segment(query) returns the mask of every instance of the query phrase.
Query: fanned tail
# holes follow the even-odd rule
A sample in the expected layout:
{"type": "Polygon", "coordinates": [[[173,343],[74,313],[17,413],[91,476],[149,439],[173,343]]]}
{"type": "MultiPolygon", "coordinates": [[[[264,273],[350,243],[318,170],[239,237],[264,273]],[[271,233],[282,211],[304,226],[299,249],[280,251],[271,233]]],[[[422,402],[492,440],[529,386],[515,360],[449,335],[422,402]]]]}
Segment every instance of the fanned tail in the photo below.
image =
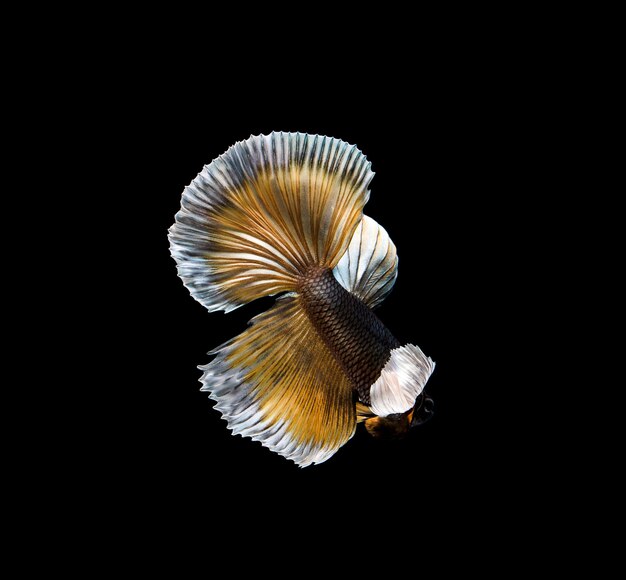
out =
{"type": "Polygon", "coordinates": [[[334,268],[345,252],[362,215],[362,209],[369,196],[368,186],[373,176],[369,163],[357,148],[337,139],[296,133],[272,133],[268,136],[256,136],[236,144],[206,167],[184,191],[180,208],[169,234],[171,253],[177,263],[179,275],[194,298],[211,311],[220,310],[229,311],[257,298],[296,289],[298,279],[311,265],[334,268]]]}
{"type": "Polygon", "coordinates": [[[373,175],[368,161],[356,147],[332,138],[294,133],[273,133],[239,142],[205,168],[183,192],[182,206],[169,233],[171,252],[177,263],[179,275],[194,298],[211,311],[228,311],[263,296],[286,292],[269,311],[256,317],[245,332],[213,352],[215,359],[203,368],[202,390],[207,391],[235,434],[250,437],[301,466],[324,462],[353,435],[357,421],[351,381],[312,323],[296,291],[299,283],[312,268],[333,269],[345,253],[361,220],[373,175]]]}

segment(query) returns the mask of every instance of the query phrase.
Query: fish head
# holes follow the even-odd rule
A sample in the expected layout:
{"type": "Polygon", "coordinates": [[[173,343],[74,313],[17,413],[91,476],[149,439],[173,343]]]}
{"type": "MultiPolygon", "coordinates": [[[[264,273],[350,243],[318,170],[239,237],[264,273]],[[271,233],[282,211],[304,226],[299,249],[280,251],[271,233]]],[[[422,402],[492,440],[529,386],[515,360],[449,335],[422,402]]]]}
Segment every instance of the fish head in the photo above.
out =
{"type": "Polygon", "coordinates": [[[414,406],[409,415],[410,429],[425,423],[431,419],[434,413],[434,400],[428,396],[423,391],[417,398],[414,406]]]}

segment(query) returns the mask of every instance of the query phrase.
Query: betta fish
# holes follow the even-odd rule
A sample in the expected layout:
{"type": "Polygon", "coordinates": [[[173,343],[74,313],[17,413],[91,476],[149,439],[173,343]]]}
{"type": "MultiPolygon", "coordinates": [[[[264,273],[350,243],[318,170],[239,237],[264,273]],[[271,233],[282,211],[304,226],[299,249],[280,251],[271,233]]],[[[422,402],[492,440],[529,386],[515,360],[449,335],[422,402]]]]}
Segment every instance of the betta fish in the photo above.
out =
{"type": "Polygon", "coordinates": [[[380,438],[399,438],[431,416],[433,403],[423,390],[436,364],[414,344],[401,344],[372,311],[384,300],[396,281],[398,264],[395,246],[384,228],[363,213],[373,174],[370,163],[357,147],[334,138],[297,133],[274,132],[238,142],[204,168],[182,194],[181,207],[169,232],[170,250],[184,285],[195,299],[211,311],[229,311],[263,296],[280,295],[270,309],[251,320],[246,331],[209,353],[216,356],[204,367],[200,382],[233,433],[251,438],[302,467],[326,461],[354,435],[358,423],[363,422],[370,435],[380,438]]]}

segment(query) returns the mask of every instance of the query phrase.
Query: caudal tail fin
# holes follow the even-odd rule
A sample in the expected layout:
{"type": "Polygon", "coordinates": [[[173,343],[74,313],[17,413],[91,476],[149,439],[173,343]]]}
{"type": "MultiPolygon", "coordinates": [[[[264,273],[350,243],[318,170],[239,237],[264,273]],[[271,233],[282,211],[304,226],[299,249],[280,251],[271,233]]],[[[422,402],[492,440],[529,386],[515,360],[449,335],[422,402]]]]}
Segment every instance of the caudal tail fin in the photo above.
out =
{"type": "Polygon", "coordinates": [[[294,133],[275,133],[254,136],[235,145],[204,168],[183,193],[181,208],[169,233],[171,252],[177,263],[179,275],[194,298],[211,311],[229,311],[260,297],[296,289],[299,278],[312,266],[334,268],[347,249],[353,234],[362,217],[362,210],[369,196],[368,186],[373,176],[369,163],[358,149],[338,139],[294,133]]]}

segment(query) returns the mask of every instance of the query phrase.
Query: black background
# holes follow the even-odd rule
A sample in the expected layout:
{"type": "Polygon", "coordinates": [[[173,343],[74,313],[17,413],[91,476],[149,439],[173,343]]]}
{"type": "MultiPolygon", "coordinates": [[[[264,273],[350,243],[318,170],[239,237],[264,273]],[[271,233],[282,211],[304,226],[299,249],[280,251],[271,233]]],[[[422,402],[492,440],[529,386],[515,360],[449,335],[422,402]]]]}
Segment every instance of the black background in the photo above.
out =
{"type": "Polygon", "coordinates": [[[505,412],[506,376],[500,375],[495,386],[493,372],[501,363],[494,359],[494,344],[499,352],[508,338],[500,333],[506,325],[508,271],[499,231],[509,226],[503,217],[493,218],[502,172],[495,167],[505,161],[497,132],[476,119],[461,119],[461,114],[448,115],[446,108],[426,117],[351,118],[336,114],[326,122],[304,112],[253,114],[254,122],[185,114],[156,123],[151,150],[156,154],[150,165],[151,189],[141,192],[143,221],[150,223],[141,250],[148,287],[133,297],[139,312],[149,304],[138,341],[148,340],[153,348],[145,356],[143,381],[131,387],[142,402],[146,455],[188,478],[189,485],[219,473],[221,479],[248,479],[253,486],[268,480],[284,486],[340,485],[355,489],[376,482],[394,482],[400,493],[413,494],[417,481],[424,492],[456,487],[458,494],[489,463],[499,460],[492,448],[505,449],[494,417],[505,412]],[[438,365],[427,387],[437,405],[434,419],[400,443],[376,443],[359,429],[354,439],[323,465],[301,469],[249,440],[231,436],[206,395],[199,392],[197,365],[210,361],[206,352],[242,331],[251,317],[269,307],[273,299],[263,299],[229,314],[209,313],[192,299],[177,276],[165,236],[179,206],[182,189],[209,162],[236,141],[275,129],[332,135],[358,145],[372,163],[375,174],[366,213],[383,225],[395,242],[400,260],[398,280],[393,291],[377,313],[402,343],[416,342],[438,365]]]}
{"type": "Polygon", "coordinates": [[[163,510],[204,515],[226,506],[232,515],[222,525],[249,518],[309,518],[322,518],[324,514],[381,514],[395,521],[405,513],[426,520],[443,511],[467,522],[481,514],[518,509],[524,497],[512,503],[511,498],[530,476],[524,467],[528,454],[527,410],[519,401],[529,371],[520,364],[519,329],[528,312],[525,299],[532,291],[520,269],[524,261],[520,233],[528,197],[526,140],[530,119],[516,103],[496,100],[487,88],[477,93],[457,80],[458,86],[435,87],[427,99],[405,86],[393,86],[393,98],[378,99],[346,90],[335,100],[315,94],[303,102],[278,95],[229,100],[229,96],[147,93],[129,109],[125,164],[127,172],[123,221],[117,226],[116,237],[123,242],[112,278],[108,282],[119,317],[115,356],[120,362],[106,396],[107,428],[100,437],[105,455],[116,467],[102,469],[101,475],[125,498],[151,510],[151,498],[161,506],[153,517],[163,517],[163,510]],[[365,212],[386,228],[397,247],[400,262],[397,283],[377,314],[401,343],[414,342],[438,364],[427,388],[436,405],[434,418],[401,442],[373,441],[360,426],[355,436],[327,462],[302,469],[251,440],[232,436],[200,386],[198,365],[209,363],[208,351],[243,331],[248,320],[274,303],[267,297],[228,314],[207,312],[184,288],[169,252],[167,233],[180,204],[182,190],[204,166],[238,140],[274,130],[296,131],[333,136],[357,145],[372,163],[375,174],[365,212]]]}
{"type": "MultiPolygon", "coordinates": [[[[580,63],[596,64],[583,47],[578,57],[552,32],[565,29],[562,17],[544,25],[554,50],[545,50],[534,24],[511,31],[519,18],[474,14],[482,26],[449,9],[438,23],[394,11],[391,25],[379,27],[375,17],[334,28],[329,14],[310,37],[295,20],[289,26],[251,21],[246,32],[238,6],[230,21],[214,17],[179,26],[155,26],[143,13],[140,22],[121,15],[98,36],[91,25],[80,29],[99,46],[91,55],[73,41],[60,59],[51,51],[51,82],[24,68],[33,81],[34,112],[44,115],[45,141],[25,132],[35,159],[15,194],[23,207],[18,216],[43,215],[53,231],[35,250],[37,268],[14,282],[20,292],[35,287],[34,317],[54,316],[47,335],[26,326],[32,346],[26,385],[17,379],[15,389],[37,401],[22,411],[40,410],[45,420],[24,421],[7,442],[18,455],[29,503],[55,510],[42,545],[60,537],[70,558],[95,545],[93,567],[126,565],[113,556],[129,553],[139,568],[169,559],[178,568],[185,558],[171,548],[179,538],[197,537],[196,554],[211,569],[213,562],[284,568],[283,555],[295,557],[298,572],[340,553],[365,574],[370,562],[389,564],[388,572],[417,576],[430,552],[422,547],[425,537],[444,549],[434,566],[498,563],[505,547],[515,547],[515,557],[504,561],[501,577],[536,553],[550,552],[561,531],[550,523],[575,519],[581,493],[572,498],[572,482],[595,470],[581,460],[571,434],[588,430],[561,427],[564,404],[582,406],[572,417],[580,424],[595,409],[585,397],[571,397],[570,383],[561,376],[544,378],[546,361],[554,357],[561,337],[554,329],[567,317],[576,345],[556,369],[594,367],[600,352],[577,327],[579,302],[570,306],[568,288],[553,287],[573,239],[587,228],[586,219],[572,220],[568,212],[583,165],[573,153],[580,143],[581,88],[580,63]],[[361,430],[325,464],[301,469],[250,440],[231,436],[198,382],[208,351],[243,330],[248,320],[271,305],[271,297],[228,314],[209,314],[183,287],[168,249],[167,230],[173,222],[184,186],[208,163],[236,141],[275,130],[328,134],[359,146],[376,171],[365,212],[386,228],[399,249],[399,280],[377,314],[401,342],[416,342],[438,365],[427,387],[436,404],[434,419],[401,442],[383,443],[371,439],[361,430]],[[576,455],[574,478],[560,475],[567,452],[576,455]],[[34,193],[62,211],[47,217],[34,193]],[[51,153],[59,155],[47,174],[37,164],[51,153]],[[36,453],[21,452],[19,442],[34,438],[36,453]],[[40,256],[52,257],[51,271],[40,270],[40,256]],[[76,511],[71,537],[60,533],[76,511]],[[259,559],[247,556],[254,547],[266,548],[259,559]],[[576,234],[563,235],[559,228],[568,222],[576,234]],[[232,28],[222,40],[213,33],[232,28]],[[545,398],[557,399],[547,412],[545,398]],[[347,546],[356,537],[360,549],[347,546]]],[[[593,205],[597,187],[584,189],[584,207],[593,205]]],[[[36,525],[18,509],[29,538],[36,525]]],[[[7,245],[7,269],[13,266],[13,238],[7,245]]],[[[579,269],[577,253],[574,286],[589,274],[579,269]]]]}

